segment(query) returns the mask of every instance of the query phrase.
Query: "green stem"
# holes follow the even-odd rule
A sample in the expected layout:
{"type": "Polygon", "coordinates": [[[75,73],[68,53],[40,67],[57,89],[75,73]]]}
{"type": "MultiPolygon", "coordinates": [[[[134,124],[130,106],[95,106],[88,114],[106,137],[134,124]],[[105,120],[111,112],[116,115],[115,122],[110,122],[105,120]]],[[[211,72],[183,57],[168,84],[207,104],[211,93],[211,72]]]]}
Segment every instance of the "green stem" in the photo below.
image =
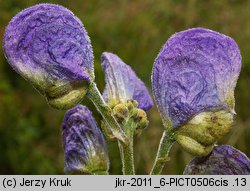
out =
{"type": "Polygon", "coordinates": [[[130,143],[128,144],[123,144],[119,142],[119,146],[121,157],[123,169],[123,174],[126,175],[134,175],[135,173],[134,165],[133,148],[133,140],[132,140],[128,142],[130,143]]]}
{"type": "Polygon", "coordinates": [[[119,143],[119,148],[120,150],[123,167],[123,174],[126,175],[133,175],[135,174],[134,161],[133,145],[134,133],[137,125],[138,124],[134,123],[133,119],[129,118],[123,125],[124,131],[126,135],[129,139],[128,144],[123,144],[119,143]]]}
{"type": "Polygon", "coordinates": [[[106,104],[101,95],[95,83],[93,83],[95,82],[91,83],[89,89],[87,93],[87,97],[91,100],[96,107],[100,114],[102,115],[103,119],[107,125],[103,125],[104,131],[105,132],[107,133],[112,132],[113,136],[117,138],[120,151],[121,158],[123,167],[123,174],[127,174],[128,175],[135,174],[134,166],[133,147],[133,134],[135,129],[135,124],[131,123],[131,121],[128,121],[124,124],[123,129],[121,127],[117,122],[113,115],[111,110],[107,104],[106,104]]]}
{"type": "Polygon", "coordinates": [[[119,124],[117,122],[112,114],[111,110],[107,104],[106,104],[101,95],[99,91],[94,82],[92,82],[89,87],[87,94],[87,96],[93,103],[96,107],[100,114],[102,115],[103,119],[108,125],[105,126],[105,128],[110,128],[105,130],[107,131],[105,132],[112,132],[114,137],[115,137],[120,141],[124,143],[128,141],[127,138],[119,124]]]}
{"type": "Polygon", "coordinates": [[[162,171],[164,167],[166,162],[170,160],[169,153],[169,152],[171,148],[174,143],[174,133],[169,129],[168,129],[164,131],[160,142],[156,158],[152,169],[150,173],[152,175],[157,175],[161,174],[162,171]]]}

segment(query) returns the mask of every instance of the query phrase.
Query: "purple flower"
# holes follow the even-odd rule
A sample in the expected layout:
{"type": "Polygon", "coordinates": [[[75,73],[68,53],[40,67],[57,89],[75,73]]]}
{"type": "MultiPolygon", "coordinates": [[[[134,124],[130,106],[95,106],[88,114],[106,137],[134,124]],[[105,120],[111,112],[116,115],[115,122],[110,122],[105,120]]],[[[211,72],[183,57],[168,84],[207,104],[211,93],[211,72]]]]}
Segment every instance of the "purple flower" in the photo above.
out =
{"type": "Polygon", "coordinates": [[[250,175],[250,160],[245,154],[231,146],[226,145],[222,145],[220,146],[215,146],[212,152],[209,156],[203,157],[196,157],[190,161],[190,162],[186,167],[185,171],[184,172],[185,175],[250,175]]]}
{"type": "Polygon", "coordinates": [[[188,121],[194,116],[202,112],[207,111],[225,110],[230,113],[234,113],[234,91],[241,67],[241,57],[239,48],[232,38],[211,30],[200,28],[194,28],[174,34],[166,43],[161,50],[156,59],[154,64],[152,78],[154,96],[159,110],[162,114],[163,120],[171,122],[174,128],[181,126],[188,121]]]}
{"type": "Polygon", "coordinates": [[[153,106],[153,102],[147,89],[144,83],[137,77],[135,73],[130,66],[126,65],[117,55],[111,53],[105,52],[102,55],[102,66],[105,73],[106,78],[105,79],[107,84],[104,91],[103,96],[106,102],[108,102],[111,100],[122,101],[132,99],[138,101],[138,108],[145,110],[149,110],[153,106]]]}
{"type": "Polygon", "coordinates": [[[65,155],[65,171],[67,172],[80,171],[90,173],[100,172],[104,172],[108,171],[109,167],[109,159],[108,157],[106,143],[102,133],[98,127],[91,113],[88,108],[82,105],[78,105],[71,109],[66,112],[62,126],[62,134],[63,144],[65,155]]]}
{"type": "Polygon", "coordinates": [[[41,93],[46,96],[50,105],[57,108],[69,108],[75,105],[81,101],[86,92],[86,87],[90,82],[94,80],[93,61],[93,55],[91,43],[86,31],[80,20],[70,11],[62,6],[51,4],[39,4],[26,9],[17,14],[10,22],[6,28],[3,44],[4,53],[6,57],[13,69],[27,80],[32,83],[35,88],[41,93]]]}

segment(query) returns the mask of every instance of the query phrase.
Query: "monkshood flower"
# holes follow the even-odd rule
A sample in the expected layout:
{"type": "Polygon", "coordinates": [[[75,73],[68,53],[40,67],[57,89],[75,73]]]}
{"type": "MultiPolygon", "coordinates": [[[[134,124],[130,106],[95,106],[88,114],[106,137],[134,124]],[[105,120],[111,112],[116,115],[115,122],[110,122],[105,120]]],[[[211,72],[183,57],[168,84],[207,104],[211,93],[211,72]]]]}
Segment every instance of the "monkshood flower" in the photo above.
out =
{"type": "Polygon", "coordinates": [[[87,173],[95,174],[108,172],[109,168],[109,161],[106,144],[104,137],[102,133],[98,127],[94,119],[90,110],[86,107],[82,105],[78,105],[71,109],[66,112],[62,126],[62,134],[63,144],[65,155],[65,171],[68,172],[79,171],[87,173]]]}
{"type": "Polygon", "coordinates": [[[172,126],[174,130],[178,130],[176,138],[180,145],[189,152],[195,155],[206,155],[211,151],[215,142],[230,130],[233,121],[234,107],[234,91],[241,67],[241,57],[239,48],[233,39],[229,37],[214,31],[202,28],[194,28],[174,34],[165,44],[156,58],[153,69],[152,78],[154,96],[165,126],[172,126]]]}
{"type": "Polygon", "coordinates": [[[144,83],[136,76],[135,72],[116,55],[112,53],[104,52],[101,57],[102,61],[102,66],[105,73],[106,86],[103,95],[104,100],[108,103],[113,110],[114,115],[118,122],[122,123],[125,122],[127,123],[130,119],[137,124],[137,129],[144,129],[148,124],[147,117],[145,111],[146,111],[153,107],[153,102],[147,89],[144,83]]]}
{"type": "Polygon", "coordinates": [[[231,146],[227,145],[222,145],[220,146],[215,146],[211,154],[205,157],[196,157],[190,161],[190,162],[186,167],[184,173],[186,175],[250,175],[250,160],[245,154],[231,146]]]}
{"type": "Polygon", "coordinates": [[[88,84],[94,80],[93,61],[93,55],[91,43],[86,31],[80,20],[70,11],[62,6],[51,4],[39,4],[32,7],[25,9],[12,18],[6,29],[3,42],[3,48],[6,57],[13,69],[32,84],[39,92],[47,98],[48,102],[52,107],[64,109],[72,107],[81,101],[87,91],[88,84]]]}
{"type": "Polygon", "coordinates": [[[136,100],[138,103],[138,108],[142,109],[146,111],[153,107],[153,102],[147,89],[144,83],[136,76],[135,72],[116,55],[112,53],[104,52],[101,57],[102,61],[102,66],[105,73],[105,79],[107,84],[103,93],[103,97],[106,102],[118,101],[129,100],[136,100]]]}

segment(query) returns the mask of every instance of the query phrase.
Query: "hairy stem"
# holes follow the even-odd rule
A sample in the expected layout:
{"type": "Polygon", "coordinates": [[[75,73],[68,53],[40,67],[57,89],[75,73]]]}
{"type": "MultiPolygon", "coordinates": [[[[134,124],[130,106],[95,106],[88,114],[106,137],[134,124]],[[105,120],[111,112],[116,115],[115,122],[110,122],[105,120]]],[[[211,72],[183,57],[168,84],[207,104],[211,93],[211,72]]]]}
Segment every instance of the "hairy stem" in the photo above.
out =
{"type": "Polygon", "coordinates": [[[123,174],[126,175],[131,175],[135,174],[134,161],[133,145],[134,139],[134,134],[137,127],[137,125],[131,117],[129,117],[123,124],[123,128],[125,133],[128,138],[129,139],[128,144],[123,144],[120,146],[119,147],[122,154],[121,157],[123,157],[122,161],[123,163],[123,174]]]}
{"type": "Polygon", "coordinates": [[[101,95],[99,91],[94,82],[92,82],[87,93],[87,97],[91,100],[96,107],[99,112],[102,116],[107,125],[103,128],[107,128],[106,131],[107,132],[112,132],[114,137],[115,137],[120,141],[123,143],[125,143],[128,141],[127,138],[122,129],[112,114],[111,110],[107,104],[106,104],[101,95]]]}
{"type": "MultiPolygon", "coordinates": [[[[87,96],[93,103],[96,107],[100,114],[101,114],[106,125],[102,125],[103,131],[107,134],[111,132],[112,132],[112,135],[106,135],[108,136],[112,136],[116,138],[117,138],[120,151],[121,158],[123,167],[123,174],[134,174],[134,169],[133,148],[133,135],[132,131],[129,130],[125,132],[123,130],[114,117],[111,110],[107,104],[106,104],[101,95],[95,83],[91,83],[89,89],[87,93],[87,96]]],[[[123,128],[125,129],[132,129],[129,127],[129,123],[127,123],[126,127],[123,128]]]]}
{"type": "Polygon", "coordinates": [[[171,148],[174,143],[174,133],[170,130],[172,129],[168,129],[164,131],[160,142],[156,158],[152,169],[150,173],[152,175],[157,175],[161,174],[162,171],[164,167],[166,162],[170,160],[169,153],[169,152],[171,148]]]}
{"type": "Polygon", "coordinates": [[[133,175],[135,174],[134,165],[133,148],[133,140],[131,140],[128,145],[124,144],[121,144],[119,141],[119,146],[121,157],[123,169],[122,170],[124,175],[133,175]]]}

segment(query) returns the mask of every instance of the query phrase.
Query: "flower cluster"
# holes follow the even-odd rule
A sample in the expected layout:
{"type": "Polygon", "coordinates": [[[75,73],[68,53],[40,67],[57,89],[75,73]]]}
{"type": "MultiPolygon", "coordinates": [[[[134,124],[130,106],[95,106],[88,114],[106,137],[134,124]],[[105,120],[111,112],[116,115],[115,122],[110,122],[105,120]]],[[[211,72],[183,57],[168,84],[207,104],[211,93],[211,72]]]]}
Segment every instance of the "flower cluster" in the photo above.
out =
{"type": "MultiPolygon", "coordinates": [[[[59,109],[69,109],[65,115],[62,126],[63,145],[65,156],[65,172],[79,171],[90,174],[108,174],[109,166],[109,160],[105,138],[118,141],[124,174],[134,174],[133,142],[134,136],[148,125],[148,121],[146,111],[153,107],[153,102],[146,86],[137,76],[130,66],[124,63],[117,55],[105,51],[101,57],[102,67],[105,74],[106,87],[101,95],[95,83],[92,46],[88,35],[81,21],[70,11],[62,6],[51,4],[39,4],[19,12],[6,27],[3,43],[4,52],[6,57],[13,69],[33,85],[41,94],[45,96],[50,106],[59,109]],[[79,104],[85,97],[89,98],[103,117],[101,128],[99,128],[89,109],[79,104]]],[[[234,90],[241,68],[241,58],[240,51],[235,41],[230,37],[208,29],[200,28],[193,28],[175,34],[165,43],[157,57],[153,66],[152,77],[153,94],[164,125],[163,134],[151,174],[160,174],[165,164],[169,159],[169,151],[176,140],[184,150],[196,156],[186,167],[184,174],[250,174],[250,160],[244,153],[230,146],[215,146],[218,140],[228,133],[232,127],[235,110],[234,90]]]]}
{"type": "Polygon", "coordinates": [[[104,52],[102,55],[102,66],[105,73],[106,86],[103,93],[103,98],[109,105],[113,111],[114,115],[119,123],[123,123],[125,127],[128,122],[130,125],[130,129],[132,128],[131,122],[137,124],[137,129],[144,129],[148,124],[147,116],[145,111],[146,111],[153,107],[153,102],[147,89],[144,83],[137,77],[135,73],[130,66],[126,65],[118,56],[112,53],[104,52]]]}

